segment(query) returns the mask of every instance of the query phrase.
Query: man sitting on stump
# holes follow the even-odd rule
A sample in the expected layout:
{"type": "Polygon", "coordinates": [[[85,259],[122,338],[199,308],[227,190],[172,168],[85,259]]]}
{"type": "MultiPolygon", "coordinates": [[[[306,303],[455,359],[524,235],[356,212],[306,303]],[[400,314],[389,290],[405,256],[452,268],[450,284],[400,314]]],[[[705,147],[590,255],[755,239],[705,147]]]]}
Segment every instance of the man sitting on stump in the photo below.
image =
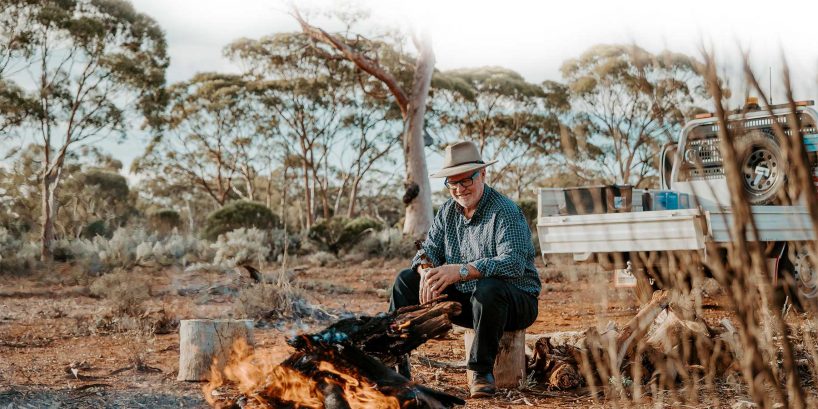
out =
{"type": "MultiPolygon", "coordinates": [[[[443,294],[462,305],[462,313],[453,319],[454,324],[474,329],[476,336],[469,352],[468,367],[474,374],[469,380],[471,397],[484,397],[493,395],[496,391],[493,373],[494,365],[503,332],[524,329],[534,322],[538,314],[538,295],[542,287],[534,263],[535,254],[528,225],[519,207],[510,199],[485,184],[486,167],[497,161],[484,162],[475,143],[468,141],[461,141],[446,147],[443,168],[430,176],[444,179],[451,197],[439,210],[421,249],[413,259],[412,267],[399,272],[392,289],[390,311],[406,306],[421,304],[443,294]],[[424,270],[419,268],[424,253],[435,267],[424,270]]],[[[397,370],[406,377],[410,377],[408,357],[404,357],[397,370]]]]}

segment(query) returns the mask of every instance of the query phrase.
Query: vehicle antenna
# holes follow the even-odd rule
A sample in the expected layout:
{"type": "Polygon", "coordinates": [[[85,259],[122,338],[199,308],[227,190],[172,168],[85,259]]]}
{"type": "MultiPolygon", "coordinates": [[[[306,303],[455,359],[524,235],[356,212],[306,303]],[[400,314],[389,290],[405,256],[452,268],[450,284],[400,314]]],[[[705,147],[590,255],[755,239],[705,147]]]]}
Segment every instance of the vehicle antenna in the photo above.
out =
{"type": "Polygon", "coordinates": [[[769,99],[769,104],[772,105],[773,105],[772,86],[772,68],[770,65],[769,70],[769,87],[768,91],[769,99]]]}

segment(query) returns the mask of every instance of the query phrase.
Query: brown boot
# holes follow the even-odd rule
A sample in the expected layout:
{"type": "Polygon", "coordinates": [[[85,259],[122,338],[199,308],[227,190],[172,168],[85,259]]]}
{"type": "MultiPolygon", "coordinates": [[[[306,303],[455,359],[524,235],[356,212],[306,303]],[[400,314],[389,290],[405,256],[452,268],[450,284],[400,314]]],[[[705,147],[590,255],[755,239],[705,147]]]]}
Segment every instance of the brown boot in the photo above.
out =
{"type": "Polygon", "coordinates": [[[492,373],[483,373],[473,372],[469,384],[471,398],[480,398],[493,396],[496,392],[495,380],[492,373]]]}

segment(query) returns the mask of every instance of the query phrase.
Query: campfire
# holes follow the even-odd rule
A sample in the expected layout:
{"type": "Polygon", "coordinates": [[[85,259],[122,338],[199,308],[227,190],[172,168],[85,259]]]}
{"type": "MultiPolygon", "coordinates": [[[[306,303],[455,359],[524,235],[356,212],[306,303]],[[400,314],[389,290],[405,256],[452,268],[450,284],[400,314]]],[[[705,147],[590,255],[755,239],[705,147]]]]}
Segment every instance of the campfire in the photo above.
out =
{"type": "Polygon", "coordinates": [[[462,399],[410,381],[392,369],[399,357],[414,350],[428,340],[446,334],[451,328],[451,317],[461,312],[459,304],[438,299],[421,306],[407,307],[392,313],[343,319],[317,333],[298,335],[287,342],[296,350],[280,364],[272,364],[270,360],[253,353],[245,343],[235,344],[232,361],[220,372],[214,364],[211,380],[204,388],[206,398],[213,407],[239,407],[252,402],[253,407],[350,409],[359,408],[448,408],[465,403],[462,399]],[[228,381],[235,384],[241,396],[233,399],[219,401],[214,395],[214,391],[228,381]]]}
{"type": "MultiPolygon", "coordinates": [[[[366,408],[448,408],[465,403],[462,399],[410,381],[392,369],[402,355],[410,352],[428,340],[446,334],[451,328],[451,317],[460,311],[459,304],[438,299],[421,306],[406,307],[393,313],[343,319],[317,333],[298,335],[287,342],[296,350],[280,364],[272,364],[273,360],[253,354],[245,344],[237,345],[231,363],[220,373],[214,363],[211,382],[205,387],[206,398],[215,407],[243,407],[240,402],[266,408],[316,408],[339,409],[366,408]],[[227,381],[235,384],[241,396],[230,400],[218,400],[210,394],[227,381]]],[[[548,336],[538,336],[528,357],[528,379],[547,389],[560,391],[589,385],[592,391],[622,377],[657,379],[670,384],[694,374],[713,376],[724,373],[733,362],[734,348],[731,331],[712,328],[672,303],[668,291],[657,291],[651,300],[619,330],[612,326],[605,331],[590,327],[575,344],[554,344],[548,336]],[[696,351],[692,355],[681,351],[696,351]]],[[[725,328],[733,327],[725,321],[725,328]]]]}

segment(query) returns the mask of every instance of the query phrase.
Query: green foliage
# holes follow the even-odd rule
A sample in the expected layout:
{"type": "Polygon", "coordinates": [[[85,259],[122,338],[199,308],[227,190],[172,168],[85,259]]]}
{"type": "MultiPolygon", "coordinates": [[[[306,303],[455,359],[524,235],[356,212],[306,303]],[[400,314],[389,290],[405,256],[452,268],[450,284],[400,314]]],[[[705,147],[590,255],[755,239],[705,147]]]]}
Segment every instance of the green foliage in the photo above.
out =
{"type": "Polygon", "coordinates": [[[382,257],[386,259],[405,259],[410,258],[417,252],[412,239],[404,236],[400,228],[388,228],[373,234],[368,235],[356,243],[350,251],[359,253],[369,257],[374,256],[382,257]]]}
{"type": "Polygon", "coordinates": [[[65,197],[60,204],[65,207],[70,208],[72,212],[60,212],[57,217],[58,233],[64,237],[78,237],[91,238],[98,235],[110,238],[113,231],[127,223],[129,219],[135,215],[136,211],[131,202],[130,190],[126,178],[119,173],[97,168],[90,168],[82,170],[78,164],[70,163],[64,166],[71,172],[61,187],[65,197]]]}
{"type": "Polygon", "coordinates": [[[203,236],[207,240],[215,240],[222,234],[241,228],[257,228],[263,230],[268,230],[273,228],[279,224],[278,217],[272,213],[272,211],[261,203],[246,201],[241,200],[229,203],[222,208],[208,215],[203,236]]]}
{"type": "Polygon", "coordinates": [[[83,185],[95,187],[100,194],[110,203],[116,201],[127,200],[129,189],[127,179],[123,176],[117,173],[98,169],[91,169],[78,176],[78,182],[83,185]]]}
{"type": "Polygon", "coordinates": [[[101,236],[103,237],[110,238],[112,233],[108,228],[104,220],[96,220],[86,225],[82,230],[81,237],[87,239],[91,239],[97,236],[101,236]]]}
{"type": "Polygon", "coordinates": [[[382,230],[384,226],[380,223],[372,219],[365,217],[350,219],[343,217],[337,216],[327,219],[323,219],[314,224],[308,233],[308,238],[317,242],[325,249],[337,255],[339,251],[351,248],[366,234],[372,232],[382,230]]]}
{"type": "Polygon", "coordinates": [[[561,69],[575,114],[573,130],[562,133],[560,142],[568,160],[561,165],[585,180],[612,183],[647,184],[657,171],[654,161],[662,145],[671,139],[685,122],[687,113],[695,111],[697,103],[707,96],[705,83],[701,75],[702,64],[691,57],[669,51],[653,54],[635,45],[604,44],[591,47],[577,58],[565,61],[561,69]]]}
{"type": "Polygon", "coordinates": [[[175,209],[161,209],[148,214],[148,228],[162,235],[166,235],[182,226],[181,216],[175,209]]]}
{"type": "MultiPolygon", "coordinates": [[[[132,112],[144,117],[148,126],[158,127],[165,102],[165,71],[169,62],[164,34],[155,21],[146,15],[136,12],[130,2],[123,0],[64,1],[56,0],[34,1],[12,0],[0,3],[0,67],[22,72],[24,67],[32,81],[18,84],[17,88],[5,82],[0,86],[0,122],[24,126],[18,133],[36,138],[41,146],[39,184],[51,211],[43,213],[40,224],[46,238],[43,248],[47,250],[55,226],[66,226],[56,220],[58,210],[67,201],[60,187],[72,174],[66,167],[70,155],[90,143],[113,135],[124,139],[133,124],[127,119],[132,112]],[[21,115],[2,107],[19,101],[30,121],[7,120],[21,115]]],[[[76,236],[88,220],[83,220],[56,232],[58,236],[76,236]]],[[[101,185],[111,180],[95,180],[101,185]]],[[[0,71],[0,82],[6,76],[0,71]]]]}
{"type": "Polygon", "coordinates": [[[0,275],[9,273],[22,274],[32,271],[38,264],[38,260],[39,252],[37,246],[32,243],[27,243],[22,240],[12,231],[0,226],[0,275]]]}
{"type": "Polygon", "coordinates": [[[196,74],[191,79],[173,84],[168,88],[169,106],[165,116],[167,131],[153,139],[146,148],[145,153],[132,164],[132,170],[189,194],[194,188],[207,195],[219,206],[237,198],[251,198],[251,194],[231,177],[240,175],[252,184],[258,175],[258,169],[269,161],[260,155],[268,151],[271,139],[261,129],[262,124],[270,122],[269,117],[256,115],[258,106],[252,96],[251,84],[241,75],[206,72],[196,74]]]}
{"type": "Polygon", "coordinates": [[[248,263],[258,265],[264,262],[271,250],[269,243],[269,236],[266,231],[263,231],[256,228],[239,228],[218,236],[218,240],[210,246],[217,251],[216,252],[213,263],[220,266],[231,267],[248,263]]]}
{"type": "Polygon", "coordinates": [[[367,217],[358,217],[350,220],[344,225],[345,233],[351,238],[358,236],[369,230],[374,231],[378,231],[382,230],[384,226],[377,221],[367,217]]]}
{"type": "Polygon", "coordinates": [[[552,155],[558,152],[562,130],[561,117],[569,114],[570,104],[566,87],[553,82],[538,84],[528,82],[517,72],[501,67],[481,67],[446,71],[438,75],[436,95],[433,109],[438,126],[442,128],[453,128],[461,137],[474,141],[479,147],[484,158],[500,161],[493,169],[500,169],[496,173],[491,171],[490,182],[504,190],[518,192],[535,181],[538,176],[528,171],[534,163],[540,164],[537,155],[552,155]],[[459,103],[453,105],[451,99],[459,103]]]}

